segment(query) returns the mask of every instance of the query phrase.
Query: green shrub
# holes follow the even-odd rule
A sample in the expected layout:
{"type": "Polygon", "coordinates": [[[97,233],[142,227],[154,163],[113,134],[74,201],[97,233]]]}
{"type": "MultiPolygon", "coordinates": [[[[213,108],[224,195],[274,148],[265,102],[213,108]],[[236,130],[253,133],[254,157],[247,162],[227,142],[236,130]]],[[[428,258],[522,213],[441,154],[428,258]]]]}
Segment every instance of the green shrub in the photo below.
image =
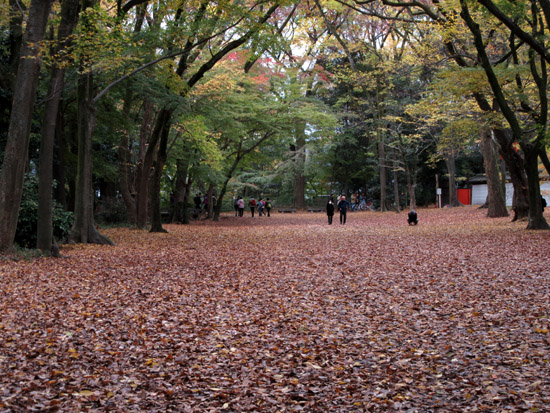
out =
{"type": "Polygon", "coordinates": [[[106,225],[120,224],[128,222],[127,214],[127,210],[125,204],[121,198],[104,198],[96,202],[96,209],[95,218],[97,222],[106,225]]]}
{"type": "MultiPolygon", "coordinates": [[[[37,236],[38,200],[38,178],[34,175],[26,174],[23,193],[15,238],[15,242],[22,248],[36,248],[37,236]]],[[[53,236],[58,240],[66,240],[70,232],[73,220],[73,213],[64,210],[60,204],[55,201],[53,203],[53,236]]]]}

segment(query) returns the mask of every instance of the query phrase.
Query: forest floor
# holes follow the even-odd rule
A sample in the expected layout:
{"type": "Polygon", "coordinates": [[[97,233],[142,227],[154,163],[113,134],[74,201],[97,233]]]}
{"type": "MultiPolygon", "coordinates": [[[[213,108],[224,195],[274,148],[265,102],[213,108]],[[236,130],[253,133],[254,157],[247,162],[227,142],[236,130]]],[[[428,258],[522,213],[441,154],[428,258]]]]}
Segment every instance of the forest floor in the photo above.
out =
{"type": "Polygon", "coordinates": [[[291,411],[326,412],[395,411],[411,412],[524,411],[548,411],[550,400],[550,232],[525,230],[526,222],[511,223],[509,218],[487,219],[484,211],[468,208],[419,210],[419,226],[408,227],[405,213],[350,212],[347,225],[327,225],[325,214],[275,214],[269,218],[223,216],[219,222],[195,222],[188,226],[166,225],[169,234],[153,234],[132,228],[103,230],[117,246],[64,245],[59,258],[0,262],[0,411],[66,411],[280,412],[291,411]]]}

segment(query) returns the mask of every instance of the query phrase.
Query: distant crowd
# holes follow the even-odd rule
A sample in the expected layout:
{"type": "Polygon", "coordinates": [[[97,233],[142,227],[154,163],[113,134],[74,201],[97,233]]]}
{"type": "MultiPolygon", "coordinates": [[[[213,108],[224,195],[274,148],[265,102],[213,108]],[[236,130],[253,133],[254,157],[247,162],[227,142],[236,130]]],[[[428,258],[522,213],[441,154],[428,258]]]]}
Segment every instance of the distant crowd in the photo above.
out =
{"type": "MultiPolygon", "coordinates": [[[[368,203],[365,194],[361,193],[353,193],[351,196],[351,202],[347,201],[346,196],[342,194],[338,195],[335,201],[334,194],[330,195],[325,208],[328,219],[328,224],[332,225],[335,212],[339,212],[340,225],[345,225],[347,221],[347,213],[350,209],[351,211],[360,210],[367,210],[372,203],[368,203]]],[[[241,195],[234,198],[233,206],[236,217],[243,217],[245,208],[247,205],[253,218],[257,215],[271,217],[272,202],[270,198],[263,199],[261,197],[257,200],[251,196],[247,204],[241,195]]],[[[199,192],[194,199],[196,209],[208,208],[208,198],[206,194],[203,198],[199,192]]],[[[407,221],[409,225],[418,225],[418,216],[416,210],[412,210],[408,212],[407,221]]],[[[215,199],[211,201],[215,203],[215,199]]]]}
{"type": "MultiPolygon", "coordinates": [[[[269,197],[265,199],[260,198],[256,201],[255,197],[251,197],[248,202],[248,207],[250,210],[252,218],[254,218],[257,211],[258,216],[263,216],[267,215],[269,217],[271,216],[272,202],[269,197]]],[[[235,197],[234,204],[235,216],[243,217],[244,213],[245,206],[245,202],[242,196],[235,197]]]]}
{"type": "MultiPolygon", "coordinates": [[[[348,210],[360,210],[358,209],[367,210],[366,197],[362,194],[353,193],[351,197],[352,202],[347,201],[346,196],[342,194],[338,195],[336,202],[332,193],[326,203],[326,211],[328,219],[328,224],[332,225],[335,210],[340,213],[340,224],[345,226],[347,219],[347,214],[348,210]],[[365,209],[360,207],[365,204],[365,209]]],[[[418,218],[416,210],[411,210],[408,214],[407,221],[409,225],[418,225],[418,218]]]]}

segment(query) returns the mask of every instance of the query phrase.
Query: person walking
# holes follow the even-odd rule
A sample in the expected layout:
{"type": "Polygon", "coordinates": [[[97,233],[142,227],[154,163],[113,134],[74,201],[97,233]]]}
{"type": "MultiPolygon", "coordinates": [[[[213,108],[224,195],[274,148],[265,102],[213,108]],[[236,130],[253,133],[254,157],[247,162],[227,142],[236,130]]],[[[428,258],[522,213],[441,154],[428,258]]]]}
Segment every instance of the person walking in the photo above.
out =
{"type": "Polygon", "coordinates": [[[235,217],[237,217],[239,214],[239,197],[235,197],[233,202],[234,204],[235,217]]]}
{"type": "Polygon", "coordinates": [[[267,212],[267,216],[270,217],[270,212],[272,208],[272,204],[270,198],[267,198],[265,208],[267,212]]]}
{"type": "Polygon", "coordinates": [[[250,209],[252,218],[254,218],[256,207],[256,199],[255,201],[254,197],[251,197],[249,201],[248,205],[250,209]]]}
{"type": "Polygon", "coordinates": [[[328,224],[331,225],[333,225],[332,224],[334,213],[335,208],[334,203],[332,200],[333,199],[329,199],[326,206],[326,211],[328,219],[328,224]]]}
{"type": "Polygon", "coordinates": [[[337,206],[340,213],[340,224],[345,225],[346,223],[347,215],[347,211],[350,205],[345,196],[342,196],[337,206]]]}
{"type": "Polygon", "coordinates": [[[240,196],[238,198],[238,203],[239,217],[243,217],[244,213],[245,203],[244,199],[240,196]]]}
{"type": "Polygon", "coordinates": [[[201,193],[199,193],[194,197],[193,201],[194,199],[195,208],[200,211],[201,209],[202,198],[201,193]]]}
{"type": "Polygon", "coordinates": [[[258,215],[260,216],[264,215],[264,211],[265,203],[263,200],[263,198],[261,198],[258,200],[257,207],[258,211],[258,215]]]}

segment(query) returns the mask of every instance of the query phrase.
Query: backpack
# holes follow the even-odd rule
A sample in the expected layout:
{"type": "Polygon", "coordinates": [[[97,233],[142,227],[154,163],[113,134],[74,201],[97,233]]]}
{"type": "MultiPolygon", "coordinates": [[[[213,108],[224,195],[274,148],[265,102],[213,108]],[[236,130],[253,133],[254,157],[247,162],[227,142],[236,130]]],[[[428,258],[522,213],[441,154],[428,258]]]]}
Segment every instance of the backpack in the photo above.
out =
{"type": "Polygon", "coordinates": [[[266,204],[266,208],[268,209],[271,209],[272,207],[271,202],[269,202],[266,204]]]}

